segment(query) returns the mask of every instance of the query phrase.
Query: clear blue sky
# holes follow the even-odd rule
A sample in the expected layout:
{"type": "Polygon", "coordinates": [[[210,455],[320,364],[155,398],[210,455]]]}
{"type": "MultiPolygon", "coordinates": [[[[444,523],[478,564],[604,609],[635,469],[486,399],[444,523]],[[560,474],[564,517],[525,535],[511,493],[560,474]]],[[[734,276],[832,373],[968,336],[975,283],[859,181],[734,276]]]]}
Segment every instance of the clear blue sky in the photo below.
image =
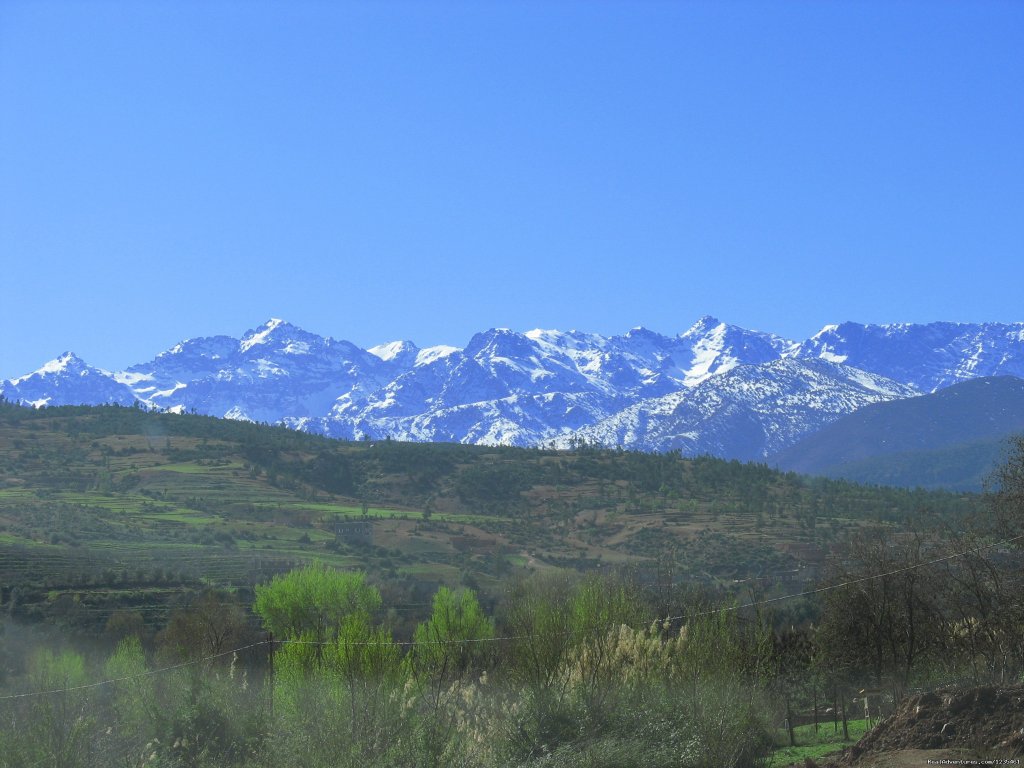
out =
{"type": "Polygon", "coordinates": [[[638,325],[677,334],[706,312],[740,325],[803,339],[830,321],[1024,321],[1024,2],[359,2],[61,2],[2,0],[0,9],[0,378],[24,373],[69,348],[102,368],[141,362],[185,337],[242,332],[273,316],[364,346],[395,339],[464,345],[473,332],[495,326],[572,328],[610,334],[638,325]]]}

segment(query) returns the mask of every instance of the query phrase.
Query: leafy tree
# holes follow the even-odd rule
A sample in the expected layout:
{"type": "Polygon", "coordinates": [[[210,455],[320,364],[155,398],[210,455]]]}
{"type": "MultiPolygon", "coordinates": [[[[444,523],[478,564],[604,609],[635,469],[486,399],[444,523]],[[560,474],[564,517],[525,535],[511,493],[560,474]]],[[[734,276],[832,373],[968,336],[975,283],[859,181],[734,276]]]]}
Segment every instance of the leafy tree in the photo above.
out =
{"type": "Polygon", "coordinates": [[[386,630],[372,625],[371,614],[382,602],[378,590],[366,583],[364,573],[336,571],[317,565],[290,572],[257,589],[256,611],[263,619],[265,627],[287,641],[273,656],[274,682],[273,695],[277,731],[275,740],[282,754],[302,765],[328,765],[320,760],[326,755],[344,755],[349,762],[329,764],[364,764],[368,756],[375,755],[402,741],[396,730],[401,724],[401,669],[399,649],[386,630]]]}
{"type": "Polygon", "coordinates": [[[270,584],[256,586],[255,612],[262,618],[265,628],[282,639],[297,640],[301,638],[312,643],[321,643],[337,638],[344,621],[351,627],[356,621],[368,624],[370,616],[381,604],[380,592],[368,583],[364,573],[338,571],[318,563],[274,577],[270,584]]]}
{"type": "Polygon", "coordinates": [[[108,679],[114,679],[111,706],[114,717],[109,736],[120,752],[141,753],[144,746],[154,732],[161,713],[155,694],[155,679],[146,674],[147,668],[139,637],[133,634],[123,639],[105,665],[105,673],[108,679]]]}
{"type": "Polygon", "coordinates": [[[540,575],[518,583],[507,600],[504,620],[514,637],[510,662],[506,671],[511,679],[522,686],[523,706],[520,710],[515,739],[521,754],[538,755],[556,745],[573,740],[584,727],[601,727],[609,712],[609,693],[617,682],[610,661],[617,643],[619,626],[634,624],[642,620],[641,600],[624,585],[606,577],[593,577],[580,581],[554,575],[540,575]]]}
{"type": "Polygon", "coordinates": [[[482,664],[491,651],[488,640],[494,637],[495,632],[494,621],[484,614],[474,592],[468,588],[455,593],[447,587],[441,587],[433,598],[431,618],[417,626],[414,633],[415,651],[415,663],[419,671],[441,678],[461,677],[473,668],[482,664]]]}
{"type": "Polygon", "coordinates": [[[39,750],[34,756],[43,758],[38,765],[46,764],[59,768],[72,768],[89,764],[90,736],[94,723],[91,712],[89,691],[79,688],[87,681],[83,656],[71,651],[56,653],[47,650],[39,650],[32,659],[30,677],[34,689],[53,692],[37,697],[33,702],[27,724],[29,742],[39,750]]]}

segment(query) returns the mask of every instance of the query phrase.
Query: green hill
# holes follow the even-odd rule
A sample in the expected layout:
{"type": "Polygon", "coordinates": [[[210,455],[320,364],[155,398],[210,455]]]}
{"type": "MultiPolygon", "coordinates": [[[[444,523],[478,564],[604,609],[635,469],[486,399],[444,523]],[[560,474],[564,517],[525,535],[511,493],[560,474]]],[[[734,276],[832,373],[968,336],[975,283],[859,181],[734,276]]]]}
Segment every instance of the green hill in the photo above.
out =
{"type": "Polygon", "coordinates": [[[982,378],[958,384],[928,395],[868,406],[840,419],[769,459],[769,464],[787,470],[850,480],[854,482],[965,491],[980,491],[985,477],[1005,459],[1005,443],[1010,436],[1024,431],[1024,379],[1004,376],[982,378]]]}
{"type": "Polygon", "coordinates": [[[496,595],[513,575],[529,570],[616,567],[633,569],[644,578],[696,579],[719,584],[796,569],[803,563],[793,551],[824,551],[833,540],[871,520],[897,520],[926,508],[943,515],[960,515],[976,504],[976,497],[869,487],[779,473],[761,465],[583,448],[571,451],[389,442],[342,442],[269,426],[111,406],[28,409],[0,403],[0,581],[2,609],[29,618],[47,618],[99,632],[117,611],[134,610],[155,627],[184,596],[209,584],[241,591],[297,564],[313,560],[362,569],[396,595],[390,603],[413,614],[438,583],[469,584],[487,594],[496,595]]]}

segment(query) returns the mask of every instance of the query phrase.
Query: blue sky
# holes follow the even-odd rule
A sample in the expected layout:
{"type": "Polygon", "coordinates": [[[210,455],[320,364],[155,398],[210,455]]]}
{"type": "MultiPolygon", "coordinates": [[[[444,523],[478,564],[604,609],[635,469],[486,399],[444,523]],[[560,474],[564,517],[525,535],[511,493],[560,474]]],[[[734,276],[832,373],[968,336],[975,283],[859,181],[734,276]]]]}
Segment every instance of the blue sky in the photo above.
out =
{"type": "Polygon", "coordinates": [[[365,346],[396,339],[463,345],[474,331],[496,326],[572,328],[610,334],[638,325],[677,334],[706,312],[740,325],[805,339],[827,322],[1024,321],[1024,3],[562,2],[60,2],[4,0],[0,13],[0,377],[20,375],[69,348],[100,367],[116,368],[147,359],[185,337],[241,333],[272,316],[365,346]]]}

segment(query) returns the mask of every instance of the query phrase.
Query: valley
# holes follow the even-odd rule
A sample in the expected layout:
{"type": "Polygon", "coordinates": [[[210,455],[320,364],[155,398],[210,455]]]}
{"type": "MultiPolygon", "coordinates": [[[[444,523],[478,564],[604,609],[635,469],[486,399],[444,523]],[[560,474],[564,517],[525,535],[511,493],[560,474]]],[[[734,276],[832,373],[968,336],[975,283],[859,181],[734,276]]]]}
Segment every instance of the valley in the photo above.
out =
{"type": "MultiPolygon", "coordinates": [[[[17,761],[58,754],[64,743],[88,750],[70,765],[97,765],[143,753],[142,765],[335,765],[369,751],[374,765],[417,764],[451,750],[471,766],[605,764],[674,766],[702,738],[693,761],[799,760],[847,746],[870,725],[856,717],[857,691],[877,680],[876,719],[917,686],[976,684],[1020,670],[1019,654],[1002,651],[1020,626],[1018,535],[1005,539],[1020,510],[1014,498],[872,486],[779,472],[761,463],[603,448],[580,441],[561,449],[372,440],[342,441],[277,426],[116,405],[29,408],[5,402],[0,404],[0,747],[17,761]],[[25,717],[39,727],[18,730],[25,717]]],[[[999,476],[1012,495],[1024,453],[1018,440],[1016,459],[999,476]]]]}

